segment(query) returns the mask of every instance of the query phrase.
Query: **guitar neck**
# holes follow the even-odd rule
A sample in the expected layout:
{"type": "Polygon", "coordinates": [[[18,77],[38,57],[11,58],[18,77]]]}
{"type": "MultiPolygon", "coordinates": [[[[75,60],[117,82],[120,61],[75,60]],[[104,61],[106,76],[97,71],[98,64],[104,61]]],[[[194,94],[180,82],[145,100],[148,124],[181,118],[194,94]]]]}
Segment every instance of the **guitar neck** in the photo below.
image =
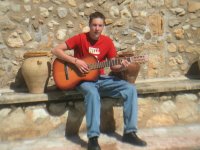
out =
{"type": "Polygon", "coordinates": [[[134,62],[138,63],[143,62],[146,60],[146,56],[132,56],[134,57],[130,57],[116,58],[111,60],[103,61],[105,62],[100,62],[92,64],[90,64],[88,65],[90,70],[100,69],[102,68],[109,67],[117,65],[120,65],[123,59],[124,61],[125,59],[129,62],[134,62]]]}

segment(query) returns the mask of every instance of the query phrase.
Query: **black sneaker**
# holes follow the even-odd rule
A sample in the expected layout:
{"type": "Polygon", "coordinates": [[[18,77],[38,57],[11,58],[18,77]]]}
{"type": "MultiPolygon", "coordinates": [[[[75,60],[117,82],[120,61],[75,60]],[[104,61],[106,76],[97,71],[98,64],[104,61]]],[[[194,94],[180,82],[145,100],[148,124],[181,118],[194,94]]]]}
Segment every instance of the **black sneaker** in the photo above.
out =
{"type": "Polygon", "coordinates": [[[133,145],[140,146],[146,146],[147,144],[147,143],[138,137],[135,132],[130,132],[132,133],[127,133],[123,135],[122,140],[122,141],[133,145]]]}
{"type": "Polygon", "coordinates": [[[93,138],[89,138],[88,149],[89,150],[101,150],[101,149],[98,143],[98,137],[91,137],[93,138]]]}

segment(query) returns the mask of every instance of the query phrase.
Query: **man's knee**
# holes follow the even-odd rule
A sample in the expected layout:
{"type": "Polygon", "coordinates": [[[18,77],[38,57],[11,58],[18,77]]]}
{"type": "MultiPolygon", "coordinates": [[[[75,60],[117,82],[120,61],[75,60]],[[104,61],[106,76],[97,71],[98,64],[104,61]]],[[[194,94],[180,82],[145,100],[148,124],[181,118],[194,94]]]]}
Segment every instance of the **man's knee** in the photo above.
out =
{"type": "Polygon", "coordinates": [[[99,95],[98,90],[94,88],[87,88],[89,89],[85,89],[85,94],[93,96],[95,96],[99,95]]]}
{"type": "Polygon", "coordinates": [[[137,92],[136,89],[135,85],[128,83],[126,86],[126,90],[127,92],[136,93],[137,92]]]}

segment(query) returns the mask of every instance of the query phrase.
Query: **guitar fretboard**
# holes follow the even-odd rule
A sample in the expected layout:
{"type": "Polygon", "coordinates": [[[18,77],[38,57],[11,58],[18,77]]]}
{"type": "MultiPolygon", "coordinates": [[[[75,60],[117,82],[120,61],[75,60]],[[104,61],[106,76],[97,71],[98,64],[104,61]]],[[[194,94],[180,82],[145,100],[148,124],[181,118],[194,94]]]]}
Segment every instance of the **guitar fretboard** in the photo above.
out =
{"type": "Polygon", "coordinates": [[[133,62],[140,63],[146,61],[147,57],[148,56],[135,56],[131,57],[128,57],[118,58],[110,60],[104,61],[105,62],[100,62],[92,64],[88,64],[89,69],[92,70],[103,68],[108,67],[114,66],[116,65],[120,65],[122,61],[126,59],[128,62],[133,62]]]}

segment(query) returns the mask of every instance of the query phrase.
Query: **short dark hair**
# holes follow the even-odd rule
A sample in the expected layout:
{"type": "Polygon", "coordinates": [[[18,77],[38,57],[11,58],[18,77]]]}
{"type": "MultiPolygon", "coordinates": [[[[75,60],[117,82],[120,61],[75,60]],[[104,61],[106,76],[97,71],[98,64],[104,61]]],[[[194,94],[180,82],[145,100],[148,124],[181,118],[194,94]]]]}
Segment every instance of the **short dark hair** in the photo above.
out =
{"type": "Polygon", "coordinates": [[[95,13],[90,14],[89,19],[89,25],[91,23],[93,19],[100,18],[103,20],[103,21],[105,25],[105,16],[101,13],[97,11],[98,12],[93,12],[95,13]]]}

